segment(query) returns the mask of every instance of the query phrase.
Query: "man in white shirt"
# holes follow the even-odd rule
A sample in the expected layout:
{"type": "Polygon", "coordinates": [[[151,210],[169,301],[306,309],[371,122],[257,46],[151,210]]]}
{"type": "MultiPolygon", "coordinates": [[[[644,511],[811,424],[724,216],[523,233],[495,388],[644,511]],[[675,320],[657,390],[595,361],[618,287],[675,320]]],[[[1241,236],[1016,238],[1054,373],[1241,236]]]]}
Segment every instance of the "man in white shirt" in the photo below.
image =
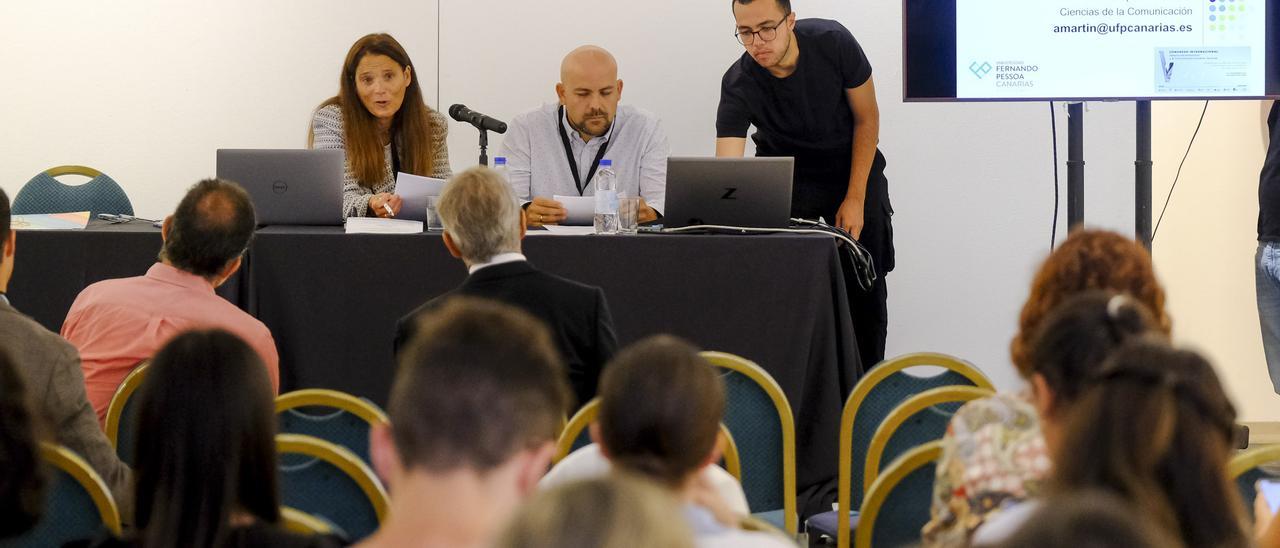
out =
{"type": "Polygon", "coordinates": [[[669,144],[659,118],[650,112],[627,105],[619,105],[624,83],[617,76],[617,62],[609,52],[597,46],[582,46],[569,53],[561,64],[561,80],[555,87],[559,101],[519,115],[512,120],[502,146],[502,153],[506,158],[511,186],[526,210],[528,226],[559,223],[567,218],[567,209],[554,196],[593,196],[599,163],[605,158],[612,161],[621,195],[642,197],[639,222],[651,221],[660,216],[665,202],[666,168],[669,144]]]}

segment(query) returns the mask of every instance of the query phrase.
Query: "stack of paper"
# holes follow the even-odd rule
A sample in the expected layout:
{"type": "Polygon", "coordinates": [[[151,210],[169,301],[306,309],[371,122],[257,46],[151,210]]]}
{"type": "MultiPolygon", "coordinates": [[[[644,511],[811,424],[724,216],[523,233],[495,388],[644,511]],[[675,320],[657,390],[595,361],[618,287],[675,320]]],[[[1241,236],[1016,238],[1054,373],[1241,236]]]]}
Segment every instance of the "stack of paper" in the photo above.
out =
{"type": "Polygon", "coordinates": [[[345,225],[345,232],[349,234],[359,233],[364,234],[395,234],[418,233],[423,232],[423,223],[419,221],[396,219],[364,217],[349,217],[345,225]]]}
{"type": "Polygon", "coordinates": [[[74,229],[84,229],[89,221],[90,211],[81,212],[46,214],[17,214],[11,216],[11,228],[15,230],[51,230],[74,229]]]}

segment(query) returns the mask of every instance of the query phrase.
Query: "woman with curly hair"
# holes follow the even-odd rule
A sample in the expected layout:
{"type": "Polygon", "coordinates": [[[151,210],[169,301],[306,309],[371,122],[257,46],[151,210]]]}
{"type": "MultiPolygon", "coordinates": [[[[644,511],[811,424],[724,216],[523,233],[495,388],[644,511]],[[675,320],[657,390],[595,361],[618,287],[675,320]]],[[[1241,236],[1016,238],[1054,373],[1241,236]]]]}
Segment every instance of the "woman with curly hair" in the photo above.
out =
{"type": "Polygon", "coordinates": [[[934,547],[967,546],[974,531],[994,516],[1028,498],[1037,496],[1051,465],[1043,437],[1053,435],[1055,420],[1066,413],[1078,397],[1083,377],[1104,360],[1109,352],[1129,337],[1152,331],[1167,335],[1172,324],[1165,310],[1165,292],[1156,280],[1150,254],[1134,240],[1109,231],[1077,230],[1045,260],[1035,275],[1030,294],[1021,311],[1018,331],[1011,344],[1011,361],[1031,390],[1024,394],[1002,394],[970,402],[957,411],[944,435],[942,460],[938,463],[930,521],[923,530],[924,545],[934,547]]]}

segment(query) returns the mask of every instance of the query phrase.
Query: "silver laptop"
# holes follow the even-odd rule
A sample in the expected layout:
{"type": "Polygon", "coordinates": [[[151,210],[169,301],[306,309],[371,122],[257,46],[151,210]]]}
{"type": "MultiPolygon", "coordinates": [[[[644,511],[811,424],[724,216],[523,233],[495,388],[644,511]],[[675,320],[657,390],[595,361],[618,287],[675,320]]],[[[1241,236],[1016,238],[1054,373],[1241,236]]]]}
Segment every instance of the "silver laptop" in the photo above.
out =
{"type": "Polygon", "coordinates": [[[259,225],[342,225],[342,194],[345,152],[337,149],[310,150],[246,149],[221,149],[217,151],[216,170],[218,178],[234,181],[242,186],[251,197],[259,225]]]}
{"type": "Polygon", "coordinates": [[[664,228],[674,228],[703,224],[771,228],[784,228],[789,226],[794,159],[789,157],[710,158],[702,157],[669,157],[667,167],[666,208],[663,220],[664,228]]]}

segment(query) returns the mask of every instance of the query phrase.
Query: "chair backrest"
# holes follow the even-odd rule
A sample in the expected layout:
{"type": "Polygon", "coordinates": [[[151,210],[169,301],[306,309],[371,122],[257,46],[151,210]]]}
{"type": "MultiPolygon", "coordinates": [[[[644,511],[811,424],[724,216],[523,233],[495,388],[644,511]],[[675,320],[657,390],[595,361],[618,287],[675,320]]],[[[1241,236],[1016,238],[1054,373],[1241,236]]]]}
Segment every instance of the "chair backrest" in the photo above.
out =
{"type": "Polygon", "coordinates": [[[938,353],[914,353],[897,357],[881,363],[868,371],[856,385],[846,401],[842,414],[840,431],[838,505],[844,511],[861,506],[864,489],[863,473],[868,449],[875,432],[888,414],[907,399],[923,391],[944,386],[973,386],[994,389],[989,380],[973,365],[952,356],[938,353]],[[905,371],[910,368],[923,366],[940,367],[944,371],[933,376],[921,377],[905,371]]]}
{"type": "Polygon", "coordinates": [[[304,535],[329,535],[335,532],[333,524],[327,521],[290,507],[282,506],[280,510],[281,514],[281,525],[286,531],[304,535]]]}
{"type": "Polygon", "coordinates": [[[794,536],[797,532],[796,495],[795,424],[790,404],[777,382],[757,364],[735,355],[719,352],[700,352],[702,357],[722,371],[726,394],[726,407],[723,421],[737,443],[742,472],[742,485],[750,508],[756,513],[783,509],[784,530],[794,536]]]}
{"type": "Polygon", "coordinates": [[[90,211],[90,219],[101,213],[134,215],[134,211],[130,200],[118,183],[108,176],[94,169],[81,166],[59,166],[38,174],[19,190],[12,203],[12,214],[39,214],[90,211]],[[90,177],[89,181],[80,185],[67,185],[58,181],[56,177],[71,174],[90,177]]]}
{"type": "Polygon", "coordinates": [[[144,381],[150,361],[143,361],[134,367],[117,388],[109,404],[105,424],[106,434],[121,461],[128,465],[133,465],[138,426],[138,408],[135,404],[134,394],[144,381]]]}
{"type": "Polygon", "coordinates": [[[369,444],[370,432],[373,426],[390,424],[387,415],[374,404],[366,400],[334,390],[314,389],[303,389],[280,395],[275,401],[275,408],[278,418],[280,433],[301,434],[325,440],[348,449],[366,463],[370,463],[369,444]]]}
{"type": "Polygon", "coordinates": [[[51,481],[46,492],[45,507],[39,522],[26,534],[0,544],[9,547],[33,547],[60,546],[67,542],[94,537],[104,528],[118,536],[121,531],[120,516],[116,505],[102,479],[83,459],[67,448],[46,443],[41,446],[41,459],[52,468],[51,481]]]}
{"type": "MultiPolygon", "coordinates": [[[[574,415],[566,424],[556,444],[556,448],[553,458],[553,464],[557,463],[574,451],[590,444],[591,440],[587,427],[598,418],[599,398],[593,398],[574,415]]],[[[723,464],[726,470],[741,483],[742,479],[740,458],[735,440],[726,426],[721,422],[720,429],[720,436],[722,440],[723,464]]]]}
{"type": "MultiPolygon", "coordinates": [[[[908,451],[888,466],[867,491],[860,513],[854,546],[861,548],[869,548],[873,546],[900,546],[913,545],[919,542],[921,529],[929,519],[936,464],[942,453],[941,442],[934,441],[908,451]]],[[[838,548],[848,548],[849,542],[848,519],[840,519],[846,526],[839,531],[838,548]]]]}
{"type": "Polygon", "coordinates": [[[1274,473],[1269,473],[1261,467],[1266,464],[1280,462],[1280,445],[1269,445],[1240,452],[1231,459],[1228,465],[1228,477],[1236,483],[1246,509],[1252,508],[1256,494],[1256,484],[1259,479],[1278,479],[1274,473]]]}
{"type": "Polygon", "coordinates": [[[969,401],[994,395],[990,389],[966,386],[952,386],[931,389],[910,398],[890,412],[875,433],[867,452],[867,458],[864,464],[864,490],[869,490],[883,464],[890,462],[910,449],[942,438],[951,419],[960,406],[969,401]]]}
{"type": "Polygon", "coordinates": [[[281,456],[280,475],[281,503],[285,505],[332,523],[348,534],[350,541],[357,542],[374,532],[385,516],[388,504],[387,493],[373,471],[353,453],[335,444],[308,436],[292,434],[278,434],[276,438],[278,451],[281,456]],[[286,455],[297,457],[308,457],[304,462],[298,462],[299,458],[283,459],[286,455]]]}

